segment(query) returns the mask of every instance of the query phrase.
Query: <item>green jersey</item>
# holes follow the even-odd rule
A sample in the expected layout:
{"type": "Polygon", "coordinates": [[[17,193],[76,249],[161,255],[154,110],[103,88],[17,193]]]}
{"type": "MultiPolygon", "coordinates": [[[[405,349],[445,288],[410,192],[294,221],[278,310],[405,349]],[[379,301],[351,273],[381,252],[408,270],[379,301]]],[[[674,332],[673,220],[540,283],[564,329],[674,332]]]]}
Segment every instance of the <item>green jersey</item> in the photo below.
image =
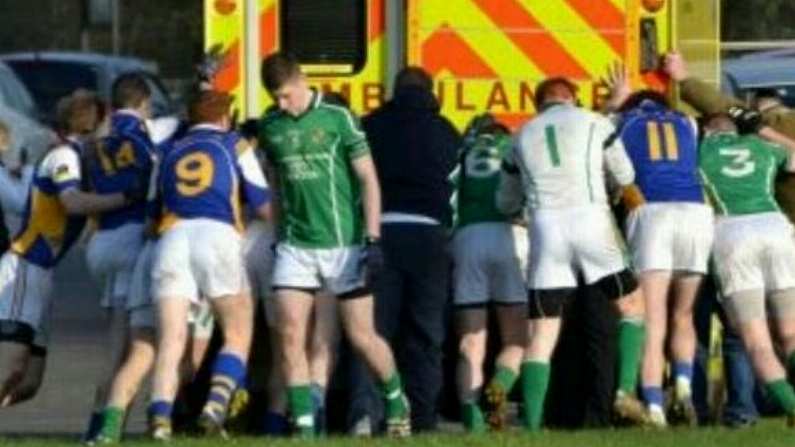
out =
{"type": "Polygon", "coordinates": [[[275,170],[280,203],[279,230],[279,240],[295,246],[306,248],[329,248],[356,245],[363,242],[363,216],[359,184],[352,167],[352,161],[360,157],[369,155],[369,146],[357,120],[349,110],[343,107],[325,103],[320,92],[315,92],[309,107],[302,115],[295,117],[278,110],[267,113],[260,123],[259,141],[265,151],[267,160],[275,170]]]}
{"type": "Polygon", "coordinates": [[[504,222],[509,219],[496,208],[496,193],[499,181],[501,163],[506,153],[511,150],[512,142],[510,135],[503,135],[481,134],[472,139],[465,147],[461,155],[461,162],[458,179],[457,204],[458,227],[481,222],[504,222]]]}
{"type": "Polygon", "coordinates": [[[710,197],[718,213],[726,215],[737,215],[780,211],[774,196],[774,182],[779,171],[789,158],[788,152],[782,147],[768,143],[754,135],[741,136],[731,133],[721,133],[704,138],[699,150],[699,167],[710,197]]]}

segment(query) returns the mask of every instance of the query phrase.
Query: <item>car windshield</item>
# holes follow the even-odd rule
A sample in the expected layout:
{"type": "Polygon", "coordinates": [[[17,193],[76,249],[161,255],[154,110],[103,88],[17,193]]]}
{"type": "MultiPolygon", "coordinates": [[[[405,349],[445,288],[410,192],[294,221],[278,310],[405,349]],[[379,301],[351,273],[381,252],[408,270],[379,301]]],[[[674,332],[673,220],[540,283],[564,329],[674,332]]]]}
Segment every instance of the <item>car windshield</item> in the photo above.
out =
{"type": "Polygon", "coordinates": [[[31,118],[35,118],[36,113],[36,109],[32,99],[26,88],[20,82],[11,70],[6,67],[0,67],[0,102],[31,118]]]}
{"type": "Polygon", "coordinates": [[[84,88],[96,91],[98,84],[97,73],[88,65],[71,62],[45,61],[30,60],[22,61],[12,61],[7,62],[26,86],[31,93],[40,110],[51,117],[54,115],[55,105],[60,98],[69,94],[77,88],[84,88]]]}

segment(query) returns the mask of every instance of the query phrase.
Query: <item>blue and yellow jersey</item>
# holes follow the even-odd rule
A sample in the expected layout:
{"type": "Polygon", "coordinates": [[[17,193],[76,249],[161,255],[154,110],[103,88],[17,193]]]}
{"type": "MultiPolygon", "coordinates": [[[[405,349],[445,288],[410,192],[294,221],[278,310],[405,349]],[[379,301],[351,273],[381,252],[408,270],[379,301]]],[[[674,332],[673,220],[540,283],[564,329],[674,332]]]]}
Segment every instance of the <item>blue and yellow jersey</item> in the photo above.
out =
{"type": "MultiPolygon", "coordinates": [[[[155,153],[154,145],[149,136],[144,122],[135,113],[122,110],[114,113],[111,119],[111,130],[109,135],[97,142],[90,155],[86,174],[93,190],[99,194],[107,194],[120,193],[136,187],[142,181],[151,175],[155,153]]],[[[114,229],[128,223],[143,223],[146,212],[146,203],[141,201],[123,207],[119,209],[103,213],[98,216],[98,229],[103,230],[114,229]]]]}
{"type": "Polygon", "coordinates": [[[236,133],[223,131],[215,126],[199,125],[190,129],[185,137],[175,143],[165,154],[159,169],[158,181],[161,209],[159,232],[164,232],[180,219],[207,218],[230,224],[243,231],[242,202],[254,209],[266,204],[270,199],[270,193],[263,173],[252,148],[236,133]]]}
{"type": "Polygon", "coordinates": [[[54,267],[80,235],[85,223],[85,216],[68,216],[59,198],[59,194],[71,188],[81,188],[80,144],[72,140],[67,140],[49,151],[36,167],[32,182],[30,187],[21,225],[11,244],[10,250],[32,263],[45,268],[54,267]]]}
{"type": "Polygon", "coordinates": [[[693,120],[679,112],[668,109],[652,101],[644,101],[637,107],[623,114],[617,127],[626,150],[633,164],[636,174],[635,182],[643,195],[645,202],[704,202],[703,188],[698,172],[698,152],[697,129],[693,120]]]}

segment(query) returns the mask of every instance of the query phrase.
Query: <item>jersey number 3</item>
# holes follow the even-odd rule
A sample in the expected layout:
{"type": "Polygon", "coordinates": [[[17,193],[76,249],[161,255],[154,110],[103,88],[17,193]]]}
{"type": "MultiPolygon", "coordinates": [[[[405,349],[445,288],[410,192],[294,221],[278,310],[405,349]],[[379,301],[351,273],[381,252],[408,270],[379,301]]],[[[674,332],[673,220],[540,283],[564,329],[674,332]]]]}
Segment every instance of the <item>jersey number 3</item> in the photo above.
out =
{"type": "Polygon", "coordinates": [[[719,156],[731,158],[730,164],[721,168],[721,173],[726,176],[735,178],[744,177],[751,174],[755,171],[755,162],[750,160],[751,154],[751,150],[744,148],[721,148],[719,151],[719,156]]]}
{"type": "Polygon", "coordinates": [[[214,175],[214,166],[213,161],[210,156],[202,152],[196,152],[183,157],[176,163],[176,172],[177,180],[176,184],[177,190],[180,194],[187,197],[191,197],[199,195],[211,186],[214,175]]]}

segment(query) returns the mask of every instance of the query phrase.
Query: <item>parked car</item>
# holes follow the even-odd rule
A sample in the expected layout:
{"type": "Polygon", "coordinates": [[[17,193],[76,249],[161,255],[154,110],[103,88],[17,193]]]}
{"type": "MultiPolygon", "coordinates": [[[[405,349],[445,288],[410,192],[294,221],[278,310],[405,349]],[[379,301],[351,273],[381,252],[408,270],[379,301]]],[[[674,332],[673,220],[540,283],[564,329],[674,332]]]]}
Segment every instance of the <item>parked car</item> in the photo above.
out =
{"type": "Polygon", "coordinates": [[[17,167],[26,162],[34,163],[44,153],[54,140],[54,133],[38,121],[39,113],[32,97],[23,83],[17,78],[12,69],[0,61],[0,120],[10,128],[11,138],[9,151],[3,154],[2,161],[8,166],[17,167]]]}
{"type": "Polygon", "coordinates": [[[742,99],[750,99],[753,95],[753,89],[768,88],[776,90],[782,98],[783,102],[790,107],[795,107],[795,49],[758,52],[724,60],[722,66],[722,91],[742,99]]]}
{"type": "Polygon", "coordinates": [[[9,65],[30,91],[38,107],[42,111],[47,122],[52,123],[56,104],[59,99],[78,88],[84,88],[95,91],[105,100],[110,98],[112,84],[120,75],[132,72],[141,74],[148,82],[152,91],[153,112],[155,117],[174,115],[178,111],[159,77],[156,64],[138,58],[114,56],[93,53],[73,52],[26,52],[0,55],[0,60],[9,65]]]}

